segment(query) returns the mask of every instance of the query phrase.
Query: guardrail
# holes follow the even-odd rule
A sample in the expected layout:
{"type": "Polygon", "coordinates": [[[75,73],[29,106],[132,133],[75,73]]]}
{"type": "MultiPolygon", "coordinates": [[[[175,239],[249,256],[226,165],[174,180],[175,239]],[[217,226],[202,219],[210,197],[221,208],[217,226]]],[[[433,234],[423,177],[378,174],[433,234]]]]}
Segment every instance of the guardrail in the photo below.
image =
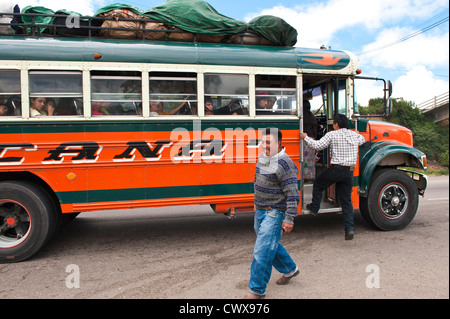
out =
{"type": "Polygon", "coordinates": [[[417,105],[417,109],[418,107],[422,113],[424,113],[432,110],[441,106],[449,103],[449,92],[447,92],[440,95],[436,96],[431,99],[421,103],[417,105]]]}

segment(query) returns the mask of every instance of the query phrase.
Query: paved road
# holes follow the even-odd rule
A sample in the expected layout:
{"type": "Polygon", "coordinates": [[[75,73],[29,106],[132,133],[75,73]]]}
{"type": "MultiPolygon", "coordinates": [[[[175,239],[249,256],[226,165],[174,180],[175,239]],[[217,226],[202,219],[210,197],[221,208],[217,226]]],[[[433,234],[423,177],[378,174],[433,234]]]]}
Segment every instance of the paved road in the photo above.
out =
{"type": "MultiPolygon", "coordinates": [[[[215,214],[207,206],[190,206],[128,211],[85,213],[66,226],[56,238],[40,253],[30,260],[22,263],[0,265],[0,299],[12,298],[240,298],[246,293],[255,236],[252,229],[252,214],[240,214],[234,221],[215,214]]],[[[365,224],[358,211],[355,218],[357,233],[353,241],[344,241],[341,215],[298,216],[293,233],[283,236],[282,241],[299,266],[301,273],[289,285],[282,287],[274,284],[279,275],[275,270],[265,298],[449,298],[449,177],[430,177],[430,185],[425,197],[421,198],[418,215],[405,230],[390,232],[376,231],[365,224]]]]}

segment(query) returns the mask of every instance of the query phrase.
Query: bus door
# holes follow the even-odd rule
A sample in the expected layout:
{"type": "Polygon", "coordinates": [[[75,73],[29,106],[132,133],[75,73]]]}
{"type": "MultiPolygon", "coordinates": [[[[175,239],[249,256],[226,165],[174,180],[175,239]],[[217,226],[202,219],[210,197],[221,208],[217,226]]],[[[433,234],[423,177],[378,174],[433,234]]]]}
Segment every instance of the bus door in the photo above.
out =
{"type": "MultiPolygon", "coordinates": [[[[303,74],[302,78],[303,82],[303,131],[313,138],[317,140],[321,139],[329,130],[328,120],[330,117],[329,112],[333,113],[328,106],[334,103],[330,100],[333,96],[332,91],[332,86],[329,75],[307,74],[303,74]],[[307,109],[309,105],[310,113],[308,117],[309,112],[307,109]]],[[[312,196],[313,184],[316,177],[328,167],[329,157],[328,150],[316,151],[308,147],[306,143],[303,143],[302,155],[302,206],[312,201],[312,196]]],[[[321,200],[326,201],[327,195],[326,193],[321,200]]],[[[320,208],[330,208],[323,204],[320,208]]]]}
{"type": "MultiPolygon", "coordinates": [[[[327,131],[333,130],[333,119],[335,115],[339,113],[347,116],[349,115],[347,111],[348,110],[347,87],[347,83],[346,79],[339,78],[335,78],[328,84],[327,88],[329,93],[328,95],[329,99],[328,104],[329,105],[327,117],[327,131]]],[[[334,203],[338,207],[338,203],[336,191],[336,185],[332,184],[327,190],[327,199],[330,203],[334,203]]],[[[328,159],[327,167],[330,167],[331,155],[329,149],[327,149],[328,159]]]]}
{"type": "MultiPolygon", "coordinates": [[[[304,75],[304,99],[308,100],[311,106],[311,111],[314,116],[317,123],[317,132],[316,141],[321,138],[332,129],[334,115],[340,113],[348,115],[348,106],[351,105],[350,97],[347,93],[349,90],[346,78],[330,77],[331,76],[304,75]]],[[[330,166],[330,150],[327,148],[318,152],[313,152],[305,148],[303,155],[303,174],[305,190],[304,193],[304,203],[310,202],[312,198],[312,185],[316,177],[327,168],[330,166]],[[308,159],[309,151],[314,155],[312,159],[308,159]]],[[[330,209],[333,210],[338,207],[335,184],[333,184],[324,192],[320,209],[324,210],[330,209]]]]}
{"type": "MultiPolygon", "coordinates": [[[[351,127],[351,119],[353,112],[353,99],[354,101],[353,92],[353,80],[350,78],[336,78],[328,85],[329,97],[328,121],[328,131],[332,129],[334,115],[339,113],[347,116],[349,120],[349,127],[351,127]]],[[[336,207],[340,207],[336,192],[336,185],[334,184],[327,189],[327,201],[336,207]]],[[[352,190],[352,201],[354,209],[359,207],[359,200],[358,185],[354,184],[352,190]]],[[[354,171],[354,175],[359,176],[359,168],[358,162],[354,171]]],[[[329,150],[327,150],[329,160],[327,164],[328,168],[330,165],[331,155],[329,150]]]]}

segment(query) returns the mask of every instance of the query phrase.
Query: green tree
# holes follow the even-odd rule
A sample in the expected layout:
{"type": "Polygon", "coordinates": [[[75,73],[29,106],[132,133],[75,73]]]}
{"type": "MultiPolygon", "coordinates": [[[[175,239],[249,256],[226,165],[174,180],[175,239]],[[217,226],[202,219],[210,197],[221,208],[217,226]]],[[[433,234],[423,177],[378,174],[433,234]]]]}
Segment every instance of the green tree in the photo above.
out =
{"type": "MultiPolygon", "coordinates": [[[[393,100],[393,108],[392,113],[388,116],[387,121],[407,127],[413,132],[414,147],[420,150],[426,154],[428,159],[435,160],[448,167],[449,165],[449,130],[434,122],[434,117],[429,115],[427,116],[421,113],[419,109],[415,107],[413,102],[393,100]]],[[[360,114],[365,115],[369,114],[376,115],[382,115],[384,111],[383,99],[379,98],[369,100],[369,107],[360,107],[360,114]]]]}
{"type": "Polygon", "coordinates": [[[424,120],[424,117],[420,110],[414,107],[414,102],[401,101],[393,100],[393,105],[392,112],[388,118],[388,121],[401,125],[405,126],[411,130],[415,127],[422,124],[424,120]]]}
{"type": "Polygon", "coordinates": [[[380,115],[384,114],[384,106],[383,99],[381,98],[376,98],[374,99],[370,99],[367,107],[359,106],[359,110],[361,115],[380,115]]]}

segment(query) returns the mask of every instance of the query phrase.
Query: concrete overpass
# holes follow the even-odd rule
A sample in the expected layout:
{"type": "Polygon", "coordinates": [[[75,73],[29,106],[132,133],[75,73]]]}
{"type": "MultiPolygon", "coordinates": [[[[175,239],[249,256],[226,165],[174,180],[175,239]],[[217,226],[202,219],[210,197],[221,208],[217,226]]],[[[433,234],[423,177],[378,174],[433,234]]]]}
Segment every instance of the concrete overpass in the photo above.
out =
{"type": "Polygon", "coordinates": [[[439,123],[448,128],[449,126],[449,92],[446,92],[429,100],[424,102],[417,105],[421,112],[425,114],[433,114],[435,117],[435,123],[439,123]]]}

